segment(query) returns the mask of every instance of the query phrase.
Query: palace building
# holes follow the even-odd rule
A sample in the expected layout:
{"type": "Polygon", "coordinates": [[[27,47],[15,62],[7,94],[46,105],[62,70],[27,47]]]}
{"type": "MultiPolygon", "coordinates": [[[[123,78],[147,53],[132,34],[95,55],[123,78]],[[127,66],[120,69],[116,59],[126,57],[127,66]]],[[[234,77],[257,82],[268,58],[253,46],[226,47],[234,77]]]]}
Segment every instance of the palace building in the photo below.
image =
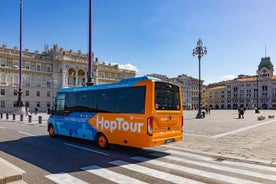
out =
{"type": "MultiPolygon", "coordinates": [[[[57,89],[67,87],[82,86],[87,83],[88,61],[88,55],[80,52],[82,51],[75,52],[71,50],[65,50],[55,45],[51,48],[46,45],[43,52],[41,53],[37,51],[31,52],[26,48],[22,53],[22,100],[25,107],[30,107],[31,112],[37,107],[39,112],[45,112],[49,109],[53,108],[55,96],[57,89]]],[[[12,112],[16,104],[18,97],[18,92],[20,76],[19,71],[19,58],[20,52],[17,47],[9,48],[5,45],[1,45],[0,50],[0,112],[12,112]]],[[[93,83],[96,84],[110,83],[117,82],[124,78],[136,77],[136,72],[132,70],[120,69],[117,64],[104,63],[99,63],[98,58],[94,59],[94,55],[92,55],[92,73],[93,83]]]]}
{"type": "Polygon", "coordinates": [[[276,109],[276,76],[272,74],[274,71],[274,67],[269,56],[262,58],[257,70],[256,75],[252,76],[244,75],[240,75],[236,78],[232,80],[221,82],[217,84],[214,84],[207,86],[206,93],[206,105],[211,108],[218,109],[236,109],[241,106],[243,106],[247,109],[276,109]]]}

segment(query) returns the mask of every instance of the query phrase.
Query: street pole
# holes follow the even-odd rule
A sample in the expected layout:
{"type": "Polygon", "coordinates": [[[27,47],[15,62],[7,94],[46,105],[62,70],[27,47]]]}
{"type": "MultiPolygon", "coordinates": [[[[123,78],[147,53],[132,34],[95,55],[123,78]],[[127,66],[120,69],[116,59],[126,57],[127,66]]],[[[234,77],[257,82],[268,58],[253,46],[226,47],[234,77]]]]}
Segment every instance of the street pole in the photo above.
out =
{"type": "Polygon", "coordinates": [[[93,85],[92,78],[92,0],[89,0],[89,47],[88,60],[88,64],[87,81],[87,85],[93,85]]]}
{"type": "Polygon", "coordinates": [[[22,0],[20,0],[20,46],[19,63],[19,84],[18,95],[18,99],[16,105],[18,107],[23,107],[22,96],[22,0]]]}
{"type": "Polygon", "coordinates": [[[260,113],[259,108],[259,76],[258,75],[256,76],[257,82],[257,106],[255,112],[256,113],[260,113]]]}
{"type": "Polygon", "coordinates": [[[196,116],[197,119],[201,119],[202,118],[202,114],[201,95],[202,92],[201,87],[201,57],[202,57],[207,54],[207,48],[202,46],[203,44],[202,40],[200,38],[197,43],[197,47],[194,49],[193,50],[192,55],[195,56],[197,55],[198,56],[199,66],[199,82],[198,87],[199,89],[198,94],[199,92],[198,97],[198,112],[196,116]]]}

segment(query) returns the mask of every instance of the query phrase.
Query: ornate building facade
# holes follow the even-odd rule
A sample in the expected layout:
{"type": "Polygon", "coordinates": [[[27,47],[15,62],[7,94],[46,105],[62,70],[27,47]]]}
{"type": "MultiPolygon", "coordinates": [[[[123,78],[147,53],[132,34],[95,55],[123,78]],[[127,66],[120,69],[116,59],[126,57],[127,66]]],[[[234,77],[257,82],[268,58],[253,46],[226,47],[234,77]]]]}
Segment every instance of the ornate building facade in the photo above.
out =
{"type": "MultiPolygon", "coordinates": [[[[80,52],[74,52],[71,50],[68,51],[58,47],[57,45],[54,45],[52,49],[45,46],[44,50],[41,54],[37,51],[31,52],[26,48],[22,53],[22,99],[25,106],[30,107],[32,112],[36,107],[40,111],[46,112],[48,108],[53,108],[55,95],[58,88],[80,86],[85,85],[87,81],[88,63],[88,55],[80,52]]],[[[11,112],[15,106],[17,100],[19,83],[19,51],[17,47],[9,48],[5,45],[0,46],[0,112],[11,112]]],[[[96,84],[110,83],[117,82],[122,79],[125,78],[135,77],[136,73],[135,71],[131,70],[120,69],[118,65],[113,65],[109,63],[99,63],[98,59],[92,56],[92,63],[93,83],[96,84]]]]}
{"type": "Polygon", "coordinates": [[[206,97],[207,95],[207,104],[210,108],[221,109],[236,109],[241,106],[243,106],[247,109],[276,109],[276,76],[272,74],[274,71],[274,67],[269,56],[262,58],[257,70],[256,75],[252,76],[245,75],[241,75],[236,78],[232,80],[221,82],[216,85],[214,84],[207,86],[206,97]]]}

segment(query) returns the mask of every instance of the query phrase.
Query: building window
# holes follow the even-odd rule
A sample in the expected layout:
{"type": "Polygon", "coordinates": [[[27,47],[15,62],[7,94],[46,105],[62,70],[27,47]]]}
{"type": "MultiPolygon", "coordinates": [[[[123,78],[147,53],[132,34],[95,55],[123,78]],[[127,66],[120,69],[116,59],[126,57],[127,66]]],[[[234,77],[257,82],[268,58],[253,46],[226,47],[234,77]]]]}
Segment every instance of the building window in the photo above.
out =
{"type": "Polygon", "coordinates": [[[1,101],[1,107],[4,108],[5,106],[5,101],[1,101]]]}
{"type": "Polygon", "coordinates": [[[30,70],[30,64],[31,63],[27,62],[25,64],[25,69],[30,70]]]}
{"type": "Polygon", "coordinates": [[[47,102],[47,107],[50,108],[50,102],[47,102]]]}
{"type": "Polygon", "coordinates": [[[13,60],[13,66],[14,68],[18,68],[19,66],[19,61],[17,60],[13,60]]]}
{"type": "Polygon", "coordinates": [[[1,95],[4,96],[5,94],[5,89],[1,89],[1,95]]]}
{"type": "Polygon", "coordinates": [[[13,77],[13,84],[18,84],[19,82],[19,77],[16,73],[13,77]]]}
{"type": "Polygon", "coordinates": [[[30,105],[29,106],[30,102],[29,101],[25,101],[25,107],[29,107],[30,105]]]}
{"type": "Polygon", "coordinates": [[[1,84],[5,84],[6,82],[6,74],[5,73],[1,73],[1,84]]]}
{"type": "Polygon", "coordinates": [[[50,91],[47,91],[47,97],[50,97],[50,91]]]}
{"type": "Polygon", "coordinates": [[[51,72],[51,66],[49,65],[47,65],[47,72],[51,72]]]}
{"type": "Polygon", "coordinates": [[[42,78],[41,77],[37,77],[36,82],[37,87],[41,87],[42,83],[42,78]]]}
{"type": "Polygon", "coordinates": [[[36,68],[37,71],[41,71],[41,66],[42,65],[38,64],[37,63],[36,68]]]}
{"type": "Polygon", "coordinates": [[[4,58],[0,58],[0,61],[1,67],[5,67],[6,65],[6,60],[4,58]]]}
{"type": "Polygon", "coordinates": [[[29,90],[26,90],[25,92],[25,96],[29,96],[29,90]]]}
{"type": "Polygon", "coordinates": [[[17,96],[18,93],[17,90],[14,90],[14,96],[17,96]]]}
{"type": "Polygon", "coordinates": [[[25,86],[30,86],[31,82],[31,76],[28,75],[24,77],[24,82],[25,86]]]}
{"type": "Polygon", "coordinates": [[[40,91],[37,91],[37,96],[40,96],[40,91]]]}
{"type": "Polygon", "coordinates": [[[51,81],[52,83],[51,79],[48,78],[47,81],[47,86],[50,87],[51,87],[51,81]]]}

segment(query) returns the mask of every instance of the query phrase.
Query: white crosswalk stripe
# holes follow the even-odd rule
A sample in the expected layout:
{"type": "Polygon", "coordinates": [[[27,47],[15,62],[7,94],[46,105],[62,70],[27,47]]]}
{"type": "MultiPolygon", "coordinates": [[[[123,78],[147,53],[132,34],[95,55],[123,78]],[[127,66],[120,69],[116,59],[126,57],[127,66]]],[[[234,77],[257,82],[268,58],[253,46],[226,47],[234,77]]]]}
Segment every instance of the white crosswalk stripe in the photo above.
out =
{"type": "Polygon", "coordinates": [[[82,181],[82,180],[70,175],[70,174],[65,173],[62,173],[58,174],[53,174],[45,176],[45,177],[54,182],[58,184],[73,184],[71,183],[78,184],[89,184],[89,183],[82,181]]]}
{"type": "Polygon", "coordinates": [[[142,173],[149,176],[161,179],[166,180],[170,182],[177,183],[182,183],[193,184],[200,183],[202,182],[197,182],[193,180],[188,179],[183,177],[178,176],[163,172],[149,168],[142,166],[136,165],[138,164],[133,164],[119,160],[114,161],[110,162],[110,163],[114,165],[115,165],[137,172],[142,173]]]}
{"type": "Polygon", "coordinates": [[[129,177],[119,173],[114,172],[104,168],[102,168],[96,165],[92,165],[92,166],[85,167],[81,168],[81,169],[93,174],[94,174],[107,179],[108,180],[112,181],[116,183],[125,184],[133,183],[138,184],[148,184],[145,182],[143,182],[139,180],[129,177]]]}
{"type": "MultiPolygon", "coordinates": [[[[111,182],[123,184],[131,183],[138,184],[142,184],[151,183],[154,177],[161,181],[172,183],[198,184],[201,183],[241,183],[245,184],[276,183],[276,168],[267,166],[250,163],[246,163],[242,161],[232,160],[223,160],[217,161],[212,155],[211,157],[171,149],[161,152],[154,152],[145,156],[139,156],[129,157],[130,161],[120,160],[114,160],[104,164],[108,164],[109,166],[92,165],[80,168],[89,174],[95,184],[93,176],[97,176],[100,181],[104,183],[105,180],[111,182]],[[135,173],[141,177],[135,178],[135,173]]],[[[87,184],[88,178],[84,181],[67,173],[62,173],[58,174],[46,175],[45,177],[58,184],[66,184],[70,183],[83,184],[87,184]]]]}

